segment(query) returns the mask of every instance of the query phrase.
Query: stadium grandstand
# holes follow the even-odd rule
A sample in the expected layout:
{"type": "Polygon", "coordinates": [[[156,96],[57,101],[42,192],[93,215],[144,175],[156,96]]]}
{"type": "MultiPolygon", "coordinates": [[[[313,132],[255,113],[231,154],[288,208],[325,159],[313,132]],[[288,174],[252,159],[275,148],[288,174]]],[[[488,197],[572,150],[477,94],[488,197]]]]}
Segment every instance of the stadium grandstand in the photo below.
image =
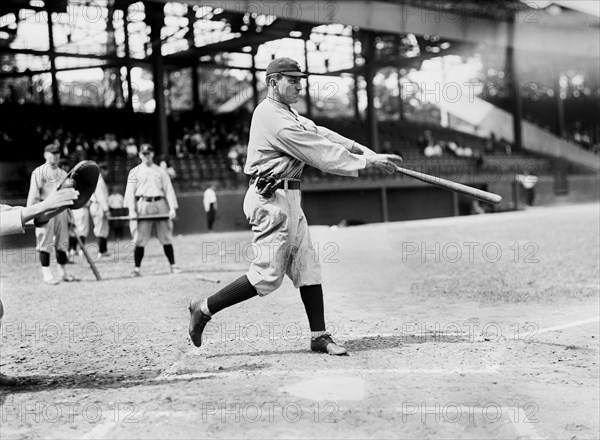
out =
{"type": "MultiPolygon", "coordinates": [[[[502,194],[505,202],[498,207],[484,206],[486,212],[522,209],[526,202],[517,175],[536,175],[536,204],[598,199],[600,160],[600,33],[598,10],[590,2],[501,0],[493,3],[470,0],[295,2],[78,0],[3,0],[0,4],[0,139],[1,199],[9,203],[24,203],[31,171],[41,163],[44,146],[56,142],[72,164],[87,158],[108,163],[110,192],[123,193],[128,171],[138,163],[137,150],[142,143],[153,143],[160,159],[171,171],[181,206],[179,232],[196,231],[195,217],[201,205],[201,192],[212,182],[218,182],[223,219],[219,227],[226,229],[246,228],[240,206],[248,180],[243,170],[251,113],[265,95],[264,72],[270,60],[284,55],[296,59],[309,75],[298,112],[377,151],[401,154],[406,167],[502,194]]],[[[312,224],[335,224],[344,219],[373,222],[471,214],[470,200],[398,175],[392,177],[373,173],[358,181],[307,169],[304,174],[305,203],[312,224]],[[423,206],[423,197],[434,202],[423,206]]]]}

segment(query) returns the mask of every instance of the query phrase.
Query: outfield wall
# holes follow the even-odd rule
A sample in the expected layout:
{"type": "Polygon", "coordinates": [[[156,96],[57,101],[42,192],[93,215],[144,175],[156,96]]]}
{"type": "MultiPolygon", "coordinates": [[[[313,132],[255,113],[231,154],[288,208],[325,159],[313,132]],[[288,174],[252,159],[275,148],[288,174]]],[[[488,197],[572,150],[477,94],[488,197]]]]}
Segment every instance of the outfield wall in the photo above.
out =
{"type": "MultiPolygon", "coordinates": [[[[303,205],[309,224],[318,225],[335,225],[346,219],[350,224],[371,223],[422,219],[463,215],[469,215],[472,201],[468,198],[409,178],[403,180],[343,181],[303,185],[303,205]]],[[[241,190],[217,191],[219,207],[214,231],[219,232],[250,229],[242,210],[245,191],[241,190]]],[[[175,223],[175,234],[207,233],[206,215],[203,208],[201,192],[178,194],[179,206],[178,219],[175,223]]],[[[492,182],[464,182],[501,195],[504,199],[501,205],[492,208],[496,212],[508,211],[526,208],[526,194],[522,187],[508,177],[492,182]]],[[[600,175],[579,175],[568,177],[568,193],[560,197],[560,202],[579,203],[600,200],[600,175]]],[[[557,203],[554,178],[550,176],[541,176],[535,189],[535,206],[547,206],[557,203]]],[[[25,245],[31,246],[35,245],[34,230],[29,228],[24,236],[7,236],[2,238],[2,249],[25,245]]],[[[129,238],[129,228],[125,223],[125,238],[129,238]]],[[[95,243],[95,239],[90,231],[89,243],[95,243]]],[[[23,204],[24,200],[8,204],[23,204]]]]}

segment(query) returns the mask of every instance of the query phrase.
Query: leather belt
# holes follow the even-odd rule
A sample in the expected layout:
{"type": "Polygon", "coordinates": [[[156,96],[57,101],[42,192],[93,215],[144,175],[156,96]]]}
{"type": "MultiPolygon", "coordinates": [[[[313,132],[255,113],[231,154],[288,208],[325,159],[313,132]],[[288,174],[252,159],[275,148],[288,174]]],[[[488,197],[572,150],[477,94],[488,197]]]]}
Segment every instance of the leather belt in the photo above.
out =
{"type": "MultiPolygon", "coordinates": [[[[281,179],[281,181],[276,187],[277,189],[292,190],[300,190],[301,188],[301,181],[297,179],[281,179]]],[[[254,176],[250,178],[250,184],[254,183],[258,177],[254,176]]]]}
{"type": "Polygon", "coordinates": [[[135,196],[136,200],[140,200],[141,199],[145,201],[150,202],[158,201],[164,198],[163,196],[150,197],[140,196],[135,196]]]}

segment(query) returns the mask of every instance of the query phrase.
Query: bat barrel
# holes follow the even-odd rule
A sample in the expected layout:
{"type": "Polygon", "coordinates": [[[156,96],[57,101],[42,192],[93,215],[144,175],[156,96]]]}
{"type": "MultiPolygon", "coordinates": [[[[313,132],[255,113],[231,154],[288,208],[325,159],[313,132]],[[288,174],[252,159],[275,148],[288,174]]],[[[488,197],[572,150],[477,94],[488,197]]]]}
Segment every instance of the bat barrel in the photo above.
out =
{"type": "Polygon", "coordinates": [[[399,167],[395,170],[400,173],[439,187],[473,198],[496,205],[502,203],[502,198],[500,195],[475,188],[439,177],[399,167]]]}

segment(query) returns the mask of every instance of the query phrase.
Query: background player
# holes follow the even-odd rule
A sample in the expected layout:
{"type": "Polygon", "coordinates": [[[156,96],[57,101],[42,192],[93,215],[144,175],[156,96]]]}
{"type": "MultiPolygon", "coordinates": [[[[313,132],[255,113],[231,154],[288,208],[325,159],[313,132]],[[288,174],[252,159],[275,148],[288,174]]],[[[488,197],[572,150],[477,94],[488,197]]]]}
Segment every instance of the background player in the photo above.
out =
{"type": "Polygon", "coordinates": [[[245,173],[252,177],[244,202],[244,212],[254,232],[253,245],[257,248],[256,257],[246,274],[207,299],[191,301],[190,306],[191,319],[189,331],[193,344],[200,346],[203,329],[214,313],[257,295],[264,296],[279,288],[286,273],[300,291],[311,329],[311,350],[338,355],[347,354],[347,349],[334,343],[330,335],[326,333],[320,266],[311,242],[307,222],[301,207],[300,179],[304,165],[308,164],[323,171],[344,176],[358,176],[358,171],[368,168],[374,168],[393,173],[397,163],[402,160],[399,156],[379,154],[326,128],[318,126],[310,120],[300,115],[289,106],[298,101],[302,89],[301,78],[306,76],[301,70],[297,62],[289,58],[279,58],[268,64],[266,81],[268,89],[267,98],[257,106],[252,118],[245,173]]]}
{"type": "MultiPolygon", "coordinates": [[[[67,274],[65,266],[68,262],[67,255],[69,235],[68,228],[68,213],[64,211],[36,229],[36,249],[39,253],[40,260],[44,282],[48,284],[58,284],[61,280],[73,282],[76,278],[67,274]],[[53,247],[55,248],[59,278],[54,278],[50,266],[50,252],[53,247]]],[[[60,148],[53,143],[45,147],[44,153],[45,163],[37,168],[32,172],[27,202],[28,207],[48,198],[49,194],[55,191],[65,177],[67,173],[58,166],[60,157],[60,148]]]]}
{"type": "Polygon", "coordinates": [[[107,241],[110,231],[108,217],[110,213],[110,209],[108,204],[109,192],[105,180],[108,173],[108,168],[106,163],[99,163],[100,173],[95,191],[91,198],[90,213],[94,226],[94,235],[98,238],[99,254],[100,257],[109,257],[107,246],[107,241]]]}
{"type": "Polygon", "coordinates": [[[177,201],[174,189],[167,173],[163,168],[153,163],[154,153],[153,147],[149,144],[142,144],[139,155],[142,163],[131,170],[128,177],[124,200],[124,204],[129,210],[130,217],[134,218],[147,215],[168,215],[168,220],[139,221],[131,219],[130,226],[135,245],[134,256],[135,267],[132,276],[141,276],[140,268],[144,253],[144,248],[151,236],[152,230],[155,229],[157,237],[163,246],[165,254],[168,259],[172,273],[181,273],[180,269],[176,267],[172,242],[173,219],[176,217],[177,201]]]}

